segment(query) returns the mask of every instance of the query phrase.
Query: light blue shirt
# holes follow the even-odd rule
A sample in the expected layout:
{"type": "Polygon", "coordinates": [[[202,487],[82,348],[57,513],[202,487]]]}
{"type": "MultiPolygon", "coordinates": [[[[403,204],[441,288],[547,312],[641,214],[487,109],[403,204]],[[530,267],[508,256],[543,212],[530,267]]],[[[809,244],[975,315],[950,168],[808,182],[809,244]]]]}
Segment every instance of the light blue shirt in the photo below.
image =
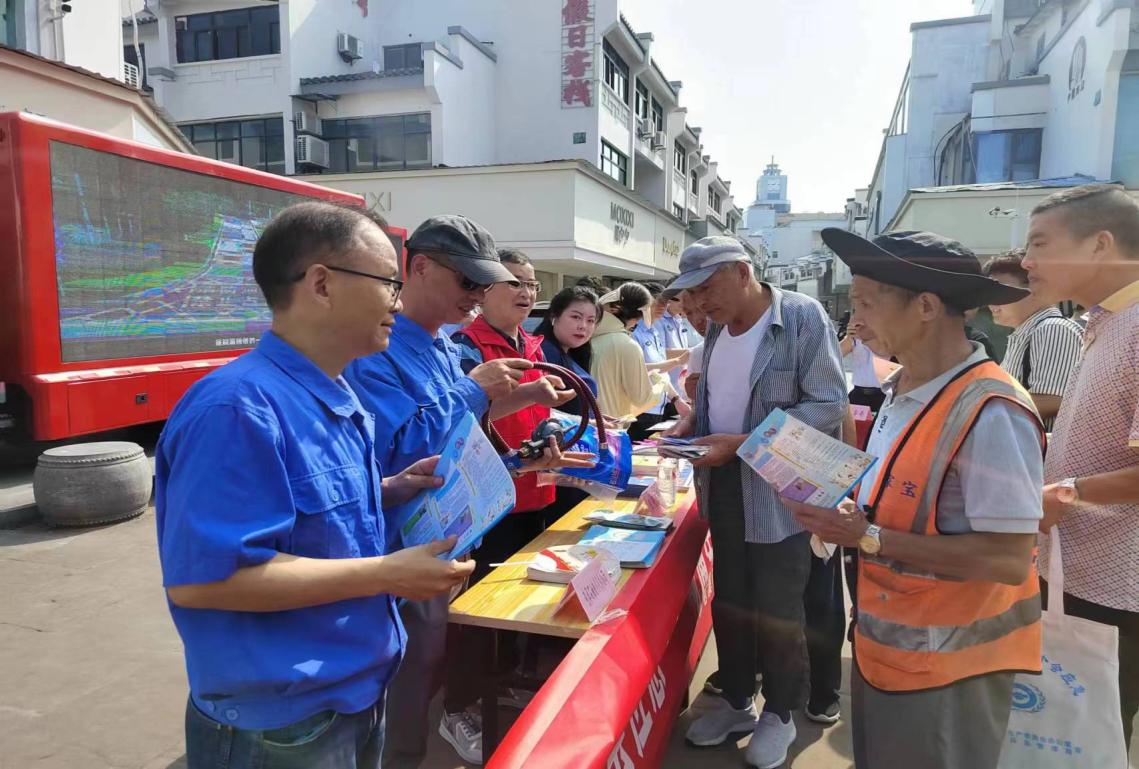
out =
{"type": "MultiPolygon", "coordinates": [[[[666,310],[662,317],[652,325],[662,342],[666,357],[669,349],[677,349],[686,350],[691,348],[693,344],[690,340],[687,325],[680,319],[674,316],[666,310]]],[[[668,372],[674,388],[678,392],[682,392],[680,378],[684,369],[683,365],[668,372]]]]}
{"type": "MultiPolygon", "coordinates": [[[[660,363],[667,359],[665,345],[660,332],[655,325],[647,326],[643,320],[638,322],[632,333],[632,337],[636,340],[643,352],[646,364],[660,363]]],[[[644,413],[662,415],[668,399],[665,395],[657,405],[645,411],[644,413]]]]}
{"type": "MultiPolygon", "coordinates": [[[[1036,533],[1042,514],[1043,463],[1038,429],[1033,418],[1021,408],[1003,399],[994,399],[984,406],[950,466],[937,502],[937,523],[939,530],[949,534],[976,532],[1013,533],[1036,533]]],[[[869,439],[867,451],[880,459],[863,480],[857,502],[864,508],[872,501],[869,497],[892,447],[910,423],[937,394],[961,371],[988,358],[982,344],[973,343],[974,353],[961,363],[921,386],[901,395],[893,394],[899,374],[892,375],[883,386],[887,398],[880,411],[869,439]]]]}

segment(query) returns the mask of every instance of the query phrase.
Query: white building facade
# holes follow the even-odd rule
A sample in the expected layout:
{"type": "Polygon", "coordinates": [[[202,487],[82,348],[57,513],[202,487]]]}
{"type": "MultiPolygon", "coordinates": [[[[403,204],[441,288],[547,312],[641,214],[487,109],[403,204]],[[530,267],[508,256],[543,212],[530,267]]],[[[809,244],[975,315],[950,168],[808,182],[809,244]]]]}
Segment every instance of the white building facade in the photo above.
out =
{"type": "Polygon", "coordinates": [[[5,0],[0,0],[0,44],[118,80],[124,80],[123,51],[120,41],[120,21],[124,7],[130,7],[125,0],[5,0]]]}
{"type": "Polygon", "coordinates": [[[360,193],[395,225],[412,228],[429,215],[447,212],[467,213],[489,228],[503,244],[526,248],[555,287],[577,275],[600,272],[617,277],[668,278],[686,241],[709,232],[734,232],[742,215],[680,102],[681,82],[669,79],[651,55],[653,36],[637,32],[621,14],[618,0],[508,0],[468,1],[287,0],[274,5],[227,0],[148,0],[139,46],[146,83],[203,154],[279,173],[320,175],[314,180],[360,193]],[[569,206],[551,215],[547,207],[569,206]]]}
{"type": "MultiPolygon", "coordinates": [[[[1139,4],[1132,0],[976,0],[974,16],[913,24],[912,55],[866,197],[866,222],[871,235],[896,227],[907,204],[910,190],[965,185],[1013,184],[1055,179],[1119,181],[1131,189],[1139,188],[1139,4]]],[[[984,223],[964,222],[958,236],[967,241],[971,226],[984,227],[984,223]]],[[[1019,216],[1018,226],[1023,227],[1026,216],[1019,216]]]]}

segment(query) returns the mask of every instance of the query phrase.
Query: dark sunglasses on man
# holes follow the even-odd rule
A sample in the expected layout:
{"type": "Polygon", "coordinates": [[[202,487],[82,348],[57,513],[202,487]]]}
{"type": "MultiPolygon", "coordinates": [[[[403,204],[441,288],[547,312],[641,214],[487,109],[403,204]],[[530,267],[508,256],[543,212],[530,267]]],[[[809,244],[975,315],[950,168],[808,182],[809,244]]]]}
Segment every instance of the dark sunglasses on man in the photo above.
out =
{"type": "Polygon", "coordinates": [[[441,259],[433,256],[429,256],[432,262],[450,271],[458,276],[461,289],[467,292],[484,291],[489,288],[491,284],[480,284],[471,280],[464,275],[457,269],[441,259]]]}

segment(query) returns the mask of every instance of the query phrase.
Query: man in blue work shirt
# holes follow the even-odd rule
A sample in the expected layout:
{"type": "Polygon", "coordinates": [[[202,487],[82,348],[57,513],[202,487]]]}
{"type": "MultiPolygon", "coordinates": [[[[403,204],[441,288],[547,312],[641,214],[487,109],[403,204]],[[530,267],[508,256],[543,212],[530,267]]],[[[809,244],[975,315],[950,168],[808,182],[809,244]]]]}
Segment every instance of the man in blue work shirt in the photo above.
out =
{"type": "Polygon", "coordinates": [[[393,596],[416,600],[446,593],[472,571],[474,565],[437,558],[453,546],[453,539],[388,554],[382,503],[400,504],[424,487],[440,485],[432,474],[437,456],[382,481],[374,441],[374,422],[340,374],[352,359],[385,349],[399,306],[398,260],[381,226],[361,212],[312,201],[288,208],[269,224],[253,251],[253,273],[272,311],[272,328],[253,350],[195,384],[172,413],[156,450],[157,529],[164,583],[173,618],[184,644],[190,689],[186,715],[187,760],[189,769],[291,769],[305,767],[378,769],[384,744],[384,693],[401,660],[406,641],[393,596]]]}
{"type": "MultiPolygon", "coordinates": [[[[449,215],[426,220],[407,241],[405,306],[392,331],[392,344],[386,352],[359,359],[345,373],[365,406],[377,416],[377,450],[383,468],[399,469],[438,452],[452,425],[469,412],[480,418],[489,409],[492,420],[535,403],[557,408],[575,395],[557,379],[543,378],[519,385],[523,373],[533,365],[523,359],[499,359],[480,364],[464,375],[458,346],[439,330],[444,324],[462,321],[482,301],[489,285],[517,280],[501,263],[491,233],[466,217],[449,215]]],[[[385,767],[417,767],[426,753],[428,707],[441,679],[447,636],[448,595],[433,600],[406,604],[401,611],[410,639],[407,656],[391,688],[387,709],[391,736],[385,755],[385,767]]],[[[440,731],[468,763],[482,763],[481,728],[469,713],[445,715],[440,731]]]]}

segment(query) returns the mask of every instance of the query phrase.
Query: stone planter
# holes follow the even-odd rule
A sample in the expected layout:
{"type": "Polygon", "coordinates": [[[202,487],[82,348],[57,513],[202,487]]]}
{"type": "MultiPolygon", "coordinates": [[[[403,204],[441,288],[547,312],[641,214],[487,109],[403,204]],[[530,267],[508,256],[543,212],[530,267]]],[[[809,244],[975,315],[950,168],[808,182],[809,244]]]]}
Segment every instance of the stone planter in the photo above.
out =
{"type": "Polygon", "coordinates": [[[150,463],[140,445],[128,442],[98,442],[53,448],[40,455],[34,474],[33,489],[36,503],[47,526],[83,526],[107,523],[136,517],[144,512],[149,504],[153,480],[150,463]]]}

